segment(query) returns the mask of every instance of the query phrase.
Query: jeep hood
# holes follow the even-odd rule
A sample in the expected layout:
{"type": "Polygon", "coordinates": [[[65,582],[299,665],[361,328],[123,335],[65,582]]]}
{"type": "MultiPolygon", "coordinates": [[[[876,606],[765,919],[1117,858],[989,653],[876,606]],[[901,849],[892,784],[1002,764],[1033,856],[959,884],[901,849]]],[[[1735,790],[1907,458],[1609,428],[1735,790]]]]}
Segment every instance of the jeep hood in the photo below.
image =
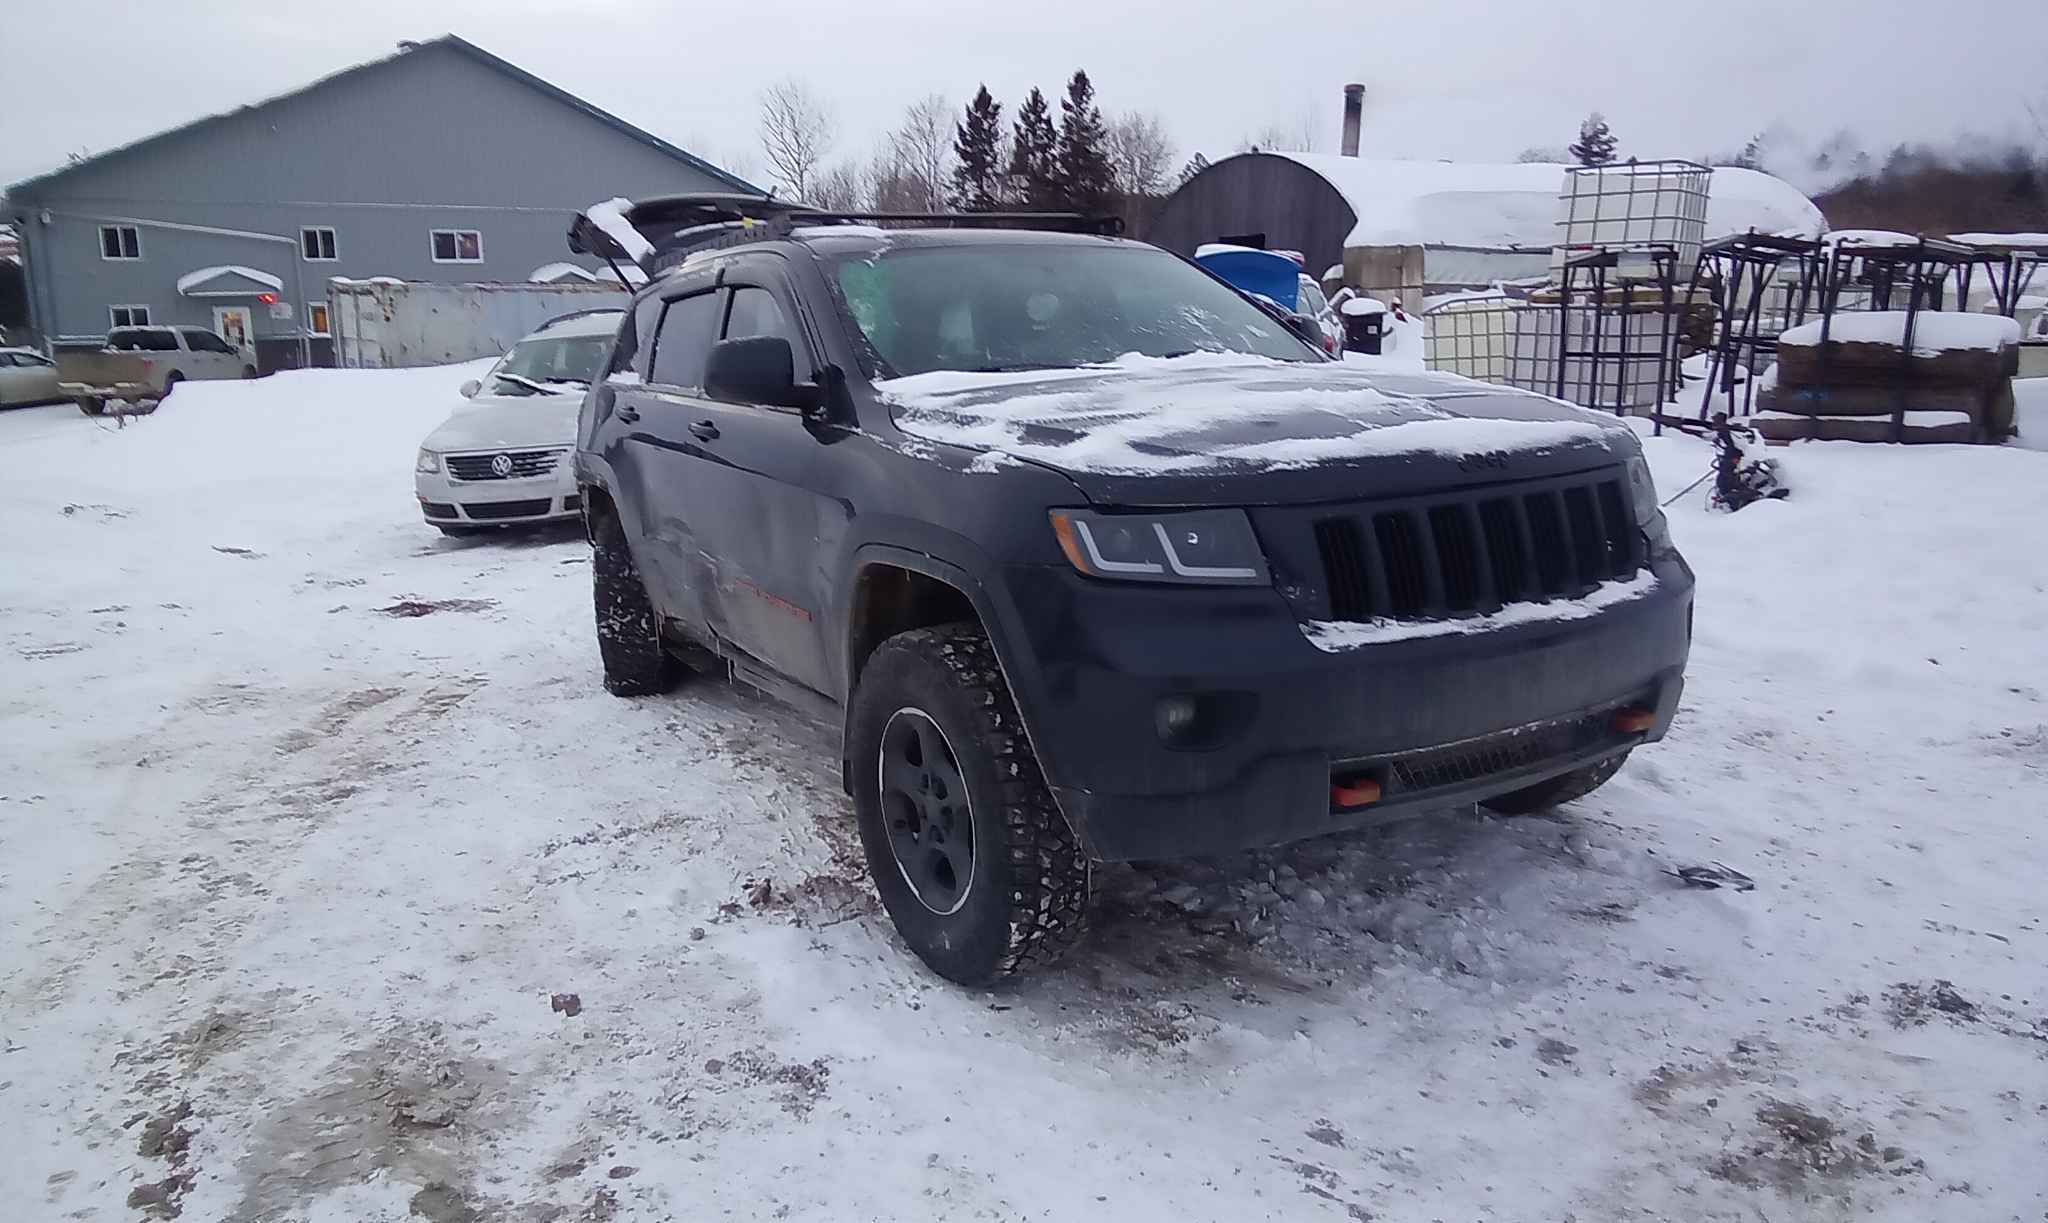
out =
{"type": "Polygon", "coordinates": [[[1005,373],[929,373],[875,383],[899,430],[911,438],[1005,455],[1064,472],[1096,503],[1123,505],[1300,503],[1403,493],[1580,470],[1623,460],[1640,449],[1630,429],[1618,419],[1530,393],[1447,375],[1399,372],[1347,363],[1294,363],[1228,354],[1198,354],[1169,360],[1128,356],[1111,365],[1070,370],[1005,373]]]}

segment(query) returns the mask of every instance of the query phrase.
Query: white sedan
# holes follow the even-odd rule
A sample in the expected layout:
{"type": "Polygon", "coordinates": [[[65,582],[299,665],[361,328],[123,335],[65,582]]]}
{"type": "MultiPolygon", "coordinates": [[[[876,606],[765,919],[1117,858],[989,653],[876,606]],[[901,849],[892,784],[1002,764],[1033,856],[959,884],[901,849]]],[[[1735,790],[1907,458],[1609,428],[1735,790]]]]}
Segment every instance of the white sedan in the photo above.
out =
{"type": "Polygon", "coordinates": [[[516,344],[481,380],[466,383],[461,391],[468,400],[424,440],[415,463],[416,494],[425,520],[447,534],[458,535],[573,518],[582,510],[570,460],[583,393],[598,375],[622,316],[618,310],[598,310],[555,319],[516,344]]]}
{"type": "Polygon", "coordinates": [[[57,401],[64,398],[58,386],[59,378],[54,362],[40,353],[28,348],[0,348],[0,407],[57,401]]]}

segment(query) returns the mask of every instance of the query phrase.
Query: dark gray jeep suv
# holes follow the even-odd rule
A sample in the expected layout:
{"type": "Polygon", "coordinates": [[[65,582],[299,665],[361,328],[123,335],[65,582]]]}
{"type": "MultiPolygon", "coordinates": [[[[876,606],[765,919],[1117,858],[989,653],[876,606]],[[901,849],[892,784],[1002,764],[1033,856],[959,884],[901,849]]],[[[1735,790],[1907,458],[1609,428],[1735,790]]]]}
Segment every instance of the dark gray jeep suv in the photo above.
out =
{"type": "Polygon", "coordinates": [[[676,197],[577,218],[572,248],[640,262],[648,273],[582,410],[575,463],[594,552],[597,630],[607,687],[626,696],[668,689],[684,656],[717,660],[740,679],[840,719],[843,769],[877,890],[903,938],[939,974],[973,984],[1052,958],[1081,932],[1095,862],[1221,853],[1472,802],[1513,814],[1585,795],[1670,724],[1689,647],[1693,577],[1668,538],[1635,436],[1619,422],[1533,395],[1443,376],[1394,374],[1329,360],[1251,300],[1175,255],[1103,234],[953,226],[885,229],[742,197],[676,197]]]}

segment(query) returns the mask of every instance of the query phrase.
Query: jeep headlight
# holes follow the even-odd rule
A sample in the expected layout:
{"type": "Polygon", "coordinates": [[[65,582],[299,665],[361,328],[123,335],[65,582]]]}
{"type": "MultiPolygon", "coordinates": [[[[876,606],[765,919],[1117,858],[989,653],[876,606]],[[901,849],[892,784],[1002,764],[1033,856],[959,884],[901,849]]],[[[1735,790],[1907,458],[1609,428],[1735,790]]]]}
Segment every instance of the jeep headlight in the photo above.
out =
{"type": "Polygon", "coordinates": [[[1639,453],[1628,460],[1627,467],[1635,519],[1640,527],[1648,527],[1659,515],[1659,501],[1649,466],[1645,457],[1639,453]]]}
{"type": "Polygon", "coordinates": [[[1157,583],[1256,586],[1270,585],[1271,575],[1247,516],[1239,509],[1162,513],[1107,513],[1059,508],[1050,512],[1052,526],[1065,556],[1080,573],[1096,578],[1157,583]]]}
{"type": "Polygon", "coordinates": [[[440,456],[433,451],[422,449],[417,454],[415,469],[417,473],[431,474],[440,472],[442,468],[440,456]]]}

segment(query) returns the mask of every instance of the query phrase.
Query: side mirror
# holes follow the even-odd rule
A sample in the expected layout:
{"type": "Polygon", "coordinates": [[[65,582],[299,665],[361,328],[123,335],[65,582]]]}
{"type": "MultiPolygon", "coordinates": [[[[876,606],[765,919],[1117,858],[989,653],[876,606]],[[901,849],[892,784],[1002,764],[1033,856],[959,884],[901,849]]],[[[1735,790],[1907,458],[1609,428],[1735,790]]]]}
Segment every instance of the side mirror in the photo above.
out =
{"type": "Polygon", "coordinates": [[[473,398],[481,390],[481,383],[476,379],[471,379],[464,382],[459,388],[459,394],[465,398],[473,398]]]}
{"type": "Polygon", "coordinates": [[[706,366],[705,389],[709,399],[809,410],[819,403],[818,387],[795,381],[793,351],[787,339],[771,336],[724,340],[713,346],[706,366]]]}
{"type": "Polygon", "coordinates": [[[1288,330],[1304,341],[1320,349],[1323,345],[1323,337],[1318,321],[1311,316],[1291,313],[1283,315],[1282,321],[1288,330]]]}

